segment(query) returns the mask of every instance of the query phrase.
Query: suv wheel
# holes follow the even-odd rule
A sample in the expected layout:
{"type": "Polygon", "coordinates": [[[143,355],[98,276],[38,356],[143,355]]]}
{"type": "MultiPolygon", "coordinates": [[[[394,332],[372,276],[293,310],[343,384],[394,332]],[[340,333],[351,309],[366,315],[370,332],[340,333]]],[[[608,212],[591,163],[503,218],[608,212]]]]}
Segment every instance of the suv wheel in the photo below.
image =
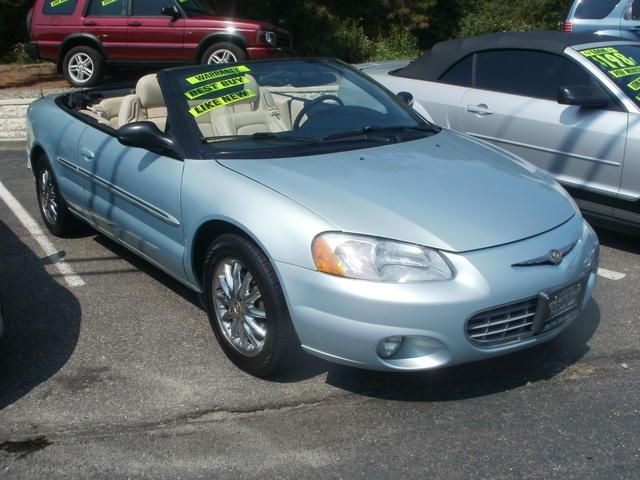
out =
{"type": "Polygon", "coordinates": [[[85,46],[78,46],[69,50],[65,56],[63,62],[63,73],[68,82],[74,86],[79,87],[88,87],[95,86],[102,78],[104,66],[104,60],[102,56],[98,51],[91,47],[85,46]]]}
{"type": "Polygon", "coordinates": [[[222,64],[239,62],[247,59],[247,53],[235,44],[227,43],[216,43],[209,47],[205,52],[202,58],[202,64],[222,64]]]}

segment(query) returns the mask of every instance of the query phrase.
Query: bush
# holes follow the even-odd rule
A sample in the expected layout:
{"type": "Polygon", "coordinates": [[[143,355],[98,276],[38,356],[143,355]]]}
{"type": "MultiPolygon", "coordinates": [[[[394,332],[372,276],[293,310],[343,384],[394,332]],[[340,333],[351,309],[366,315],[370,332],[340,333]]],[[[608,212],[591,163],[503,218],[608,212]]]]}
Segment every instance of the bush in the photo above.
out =
{"type": "Polygon", "coordinates": [[[0,58],[0,64],[26,64],[35,62],[28,55],[25,51],[23,43],[18,43],[9,48],[0,58]]]}
{"type": "Polygon", "coordinates": [[[468,9],[461,20],[459,35],[463,37],[495,32],[541,30],[558,30],[558,24],[562,21],[568,2],[561,0],[520,0],[516,2],[509,0],[470,0],[468,9]]]}
{"type": "Polygon", "coordinates": [[[377,41],[374,42],[373,52],[369,60],[376,61],[406,59],[412,59],[418,56],[421,51],[418,45],[417,37],[398,26],[393,26],[389,32],[378,37],[377,41]]]}
{"type": "Polygon", "coordinates": [[[333,32],[329,32],[322,49],[322,55],[336,57],[348,62],[358,62],[363,61],[369,58],[373,51],[373,43],[366,34],[362,26],[353,20],[349,19],[344,21],[340,21],[335,24],[333,32]]]}

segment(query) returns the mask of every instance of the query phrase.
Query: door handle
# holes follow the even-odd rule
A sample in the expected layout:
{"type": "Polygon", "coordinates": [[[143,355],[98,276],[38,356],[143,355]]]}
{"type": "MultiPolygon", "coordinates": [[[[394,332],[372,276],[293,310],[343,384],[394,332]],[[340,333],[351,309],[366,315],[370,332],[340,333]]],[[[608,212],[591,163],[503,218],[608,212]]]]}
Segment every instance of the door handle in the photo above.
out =
{"type": "Polygon", "coordinates": [[[83,25],[88,26],[96,26],[97,24],[97,22],[95,21],[89,21],[87,20],[83,22],[83,25]]]}
{"type": "Polygon", "coordinates": [[[130,26],[137,27],[142,25],[142,23],[138,21],[132,21],[128,22],[129,27],[130,26]]]}
{"type": "Polygon", "coordinates": [[[82,157],[87,160],[91,160],[95,159],[95,155],[94,152],[87,148],[82,147],[80,151],[82,157]]]}
{"type": "Polygon", "coordinates": [[[495,112],[489,108],[486,104],[480,104],[478,105],[467,105],[466,107],[466,111],[475,114],[479,116],[486,116],[491,115],[495,112]]]}

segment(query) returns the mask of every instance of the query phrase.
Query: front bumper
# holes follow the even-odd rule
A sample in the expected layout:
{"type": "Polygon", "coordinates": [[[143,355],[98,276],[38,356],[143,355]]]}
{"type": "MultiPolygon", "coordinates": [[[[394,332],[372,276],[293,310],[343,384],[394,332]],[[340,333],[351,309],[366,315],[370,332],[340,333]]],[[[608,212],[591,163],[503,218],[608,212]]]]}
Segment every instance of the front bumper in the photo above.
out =
{"type": "Polygon", "coordinates": [[[540,236],[512,244],[463,254],[445,254],[457,272],[453,281],[416,284],[382,284],[340,278],[281,263],[276,264],[296,331],[304,349],[308,352],[334,362],[375,370],[413,371],[448,366],[485,359],[527,348],[552,339],[567,327],[577,316],[548,333],[505,345],[488,348],[478,347],[471,343],[465,332],[465,321],[474,314],[487,309],[536,296],[539,292],[566,285],[586,275],[587,283],[580,310],[585,308],[591,297],[597,281],[597,258],[599,246],[597,236],[581,217],[577,216],[565,224],[540,236]],[[569,244],[578,238],[578,243],[559,266],[513,267],[513,265],[569,244]],[[380,341],[393,336],[406,337],[399,353],[390,359],[382,359],[376,352],[380,341]]]}

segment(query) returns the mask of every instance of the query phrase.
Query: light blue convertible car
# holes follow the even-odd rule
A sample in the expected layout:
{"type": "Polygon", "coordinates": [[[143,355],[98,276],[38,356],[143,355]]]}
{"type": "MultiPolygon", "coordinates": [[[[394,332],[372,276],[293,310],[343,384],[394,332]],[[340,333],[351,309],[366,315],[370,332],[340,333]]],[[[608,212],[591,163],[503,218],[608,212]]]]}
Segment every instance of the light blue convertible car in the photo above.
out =
{"type": "Polygon", "coordinates": [[[221,347],[237,366],[257,376],[270,376],[290,365],[299,347],[330,361],[370,369],[404,371],[428,369],[484,359],[530,347],[553,338],[579,317],[594,290],[599,251],[598,239],[565,191],[547,174],[519,158],[472,138],[431,125],[411,108],[409,94],[395,96],[353,68],[336,61],[295,59],[172,69],[141,78],[134,89],[83,91],[39,100],[28,109],[28,156],[36,179],[38,199],[44,221],[53,235],[70,235],[80,219],[200,293],[221,347]]]}

